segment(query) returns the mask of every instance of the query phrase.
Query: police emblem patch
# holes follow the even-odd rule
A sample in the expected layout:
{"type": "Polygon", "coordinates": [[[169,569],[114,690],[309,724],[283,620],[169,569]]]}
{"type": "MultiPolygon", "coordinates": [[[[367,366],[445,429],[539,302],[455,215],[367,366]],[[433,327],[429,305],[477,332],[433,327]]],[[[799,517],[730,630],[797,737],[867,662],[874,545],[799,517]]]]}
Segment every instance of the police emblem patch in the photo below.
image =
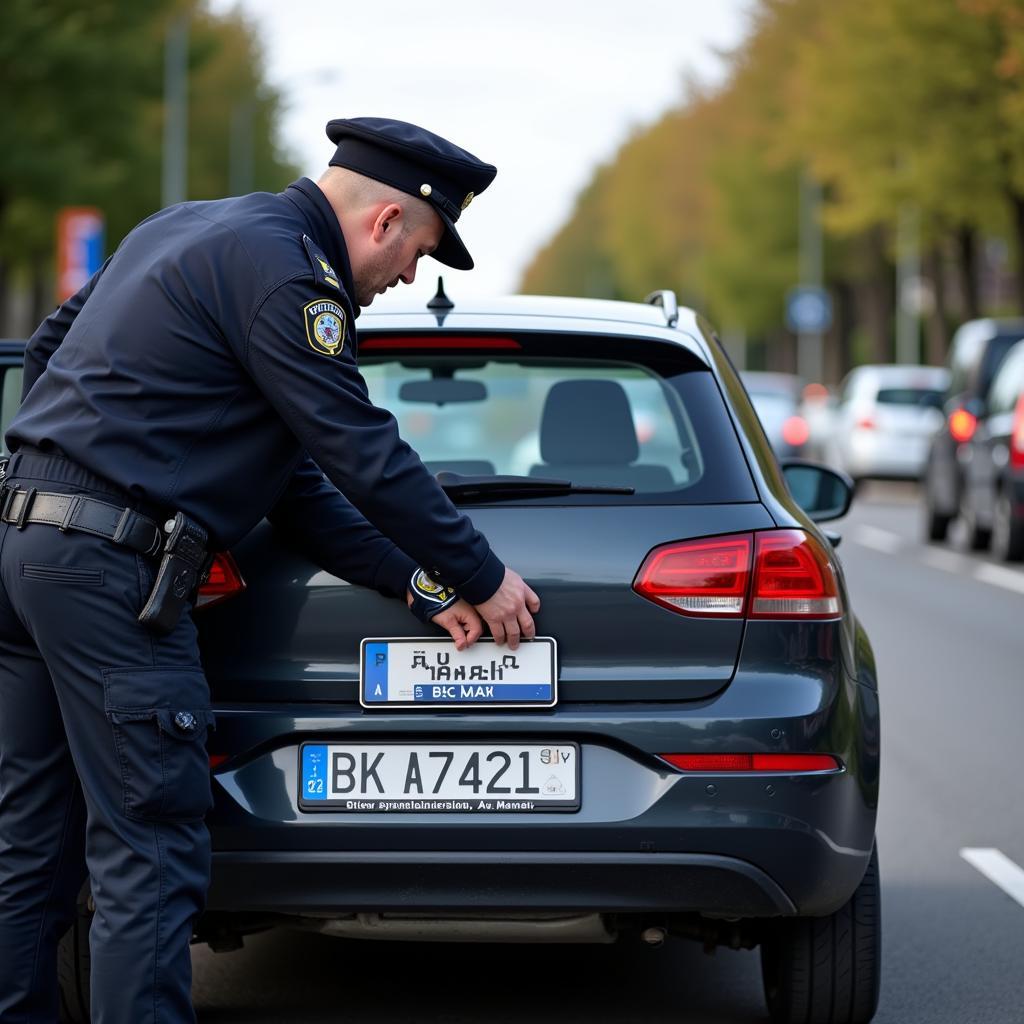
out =
{"type": "Polygon", "coordinates": [[[345,312],[338,303],[328,300],[317,300],[304,305],[304,319],[308,342],[315,351],[328,356],[336,356],[342,351],[345,337],[345,312]]]}
{"type": "Polygon", "coordinates": [[[442,603],[448,600],[454,592],[431,578],[421,569],[414,574],[412,582],[412,588],[416,594],[427,600],[442,603]]]}

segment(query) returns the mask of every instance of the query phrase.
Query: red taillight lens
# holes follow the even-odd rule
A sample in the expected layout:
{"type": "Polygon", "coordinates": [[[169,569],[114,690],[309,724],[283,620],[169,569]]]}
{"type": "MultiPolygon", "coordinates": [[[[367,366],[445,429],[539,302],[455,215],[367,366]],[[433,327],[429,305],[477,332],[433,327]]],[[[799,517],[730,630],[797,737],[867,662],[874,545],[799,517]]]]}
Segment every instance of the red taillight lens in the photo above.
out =
{"type": "Polygon", "coordinates": [[[871,417],[866,416],[856,420],[855,427],[858,429],[872,430],[876,429],[876,423],[871,417]]]}
{"type": "Polygon", "coordinates": [[[967,442],[972,438],[977,426],[977,418],[966,409],[959,408],[950,414],[948,423],[951,436],[959,443],[967,442]]]}
{"type": "Polygon", "coordinates": [[[750,614],[750,618],[835,618],[841,615],[836,572],[828,555],[816,539],[800,530],[785,529],[758,533],[755,537],[755,565],[750,614]]]}
{"type": "Polygon", "coordinates": [[[842,765],[833,755],[772,753],[768,754],[662,754],[657,756],[679,770],[695,772],[802,772],[839,771],[842,765]]]}
{"type": "Polygon", "coordinates": [[[216,770],[229,760],[229,754],[209,754],[209,764],[211,771],[216,770]]]}
{"type": "Polygon", "coordinates": [[[783,424],[782,433],[783,440],[792,447],[799,447],[805,444],[809,438],[810,433],[808,423],[800,416],[795,415],[788,418],[783,424]]]}
{"type": "Polygon", "coordinates": [[[359,348],[360,353],[371,351],[426,350],[490,350],[521,351],[522,347],[520,343],[510,338],[450,335],[443,336],[428,335],[394,336],[360,339],[359,348]]]}
{"type": "Polygon", "coordinates": [[[739,616],[743,614],[749,578],[752,544],[752,535],[745,534],[675,543],[654,549],[646,558],[632,586],[638,594],[673,610],[687,614],[723,616],[739,616]]]}
{"type": "Polygon", "coordinates": [[[812,536],[797,529],[781,529],[668,544],[650,551],[634,581],[633,590],[644,597],[682,614],[721,617],[740,617],[746,612],[750,618],[797,619],[834,619],[842,614],[836,570],[823,546],[812,536]],[[749,609],[746,603],[748,588],[751,594],[749,609]]]}
{"type": "Polygon", "coordinates": [[[1018,398],[1015,408],[1014,417],[1011,430],[1009,456],[1009,464],[1016,469],[1024,469],[1024,393],[1018,398]]]}
{"type": "Polygon", "coordinates": [[[230,553],[222,552],[216,555],[206,582],[200,587],[196,607],[207,607],[242,592],[246,585],[242,578],[238,567],[230,553]]]}

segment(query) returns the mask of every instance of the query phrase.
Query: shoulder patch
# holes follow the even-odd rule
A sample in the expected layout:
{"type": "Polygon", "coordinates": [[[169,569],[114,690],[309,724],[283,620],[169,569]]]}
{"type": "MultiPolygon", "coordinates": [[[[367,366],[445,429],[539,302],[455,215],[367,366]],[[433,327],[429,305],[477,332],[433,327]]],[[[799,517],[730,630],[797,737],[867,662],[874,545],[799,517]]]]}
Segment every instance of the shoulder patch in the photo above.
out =
{"type": "Polygon", "coordinates": [[[319,299],[304,305],[303,316],[308,343],[314,351],[329,356],[336,356],[342,352],[346,333],[346,315],[341,306],[336,302],[324,299],[319,299]]]}
{"type": "Polygon", "coordinates": [[[322,252],[308,235],[304,234],[302,240],[311,264],[314,275],[317,281],[341,292],[338,276],[322,252]]]}

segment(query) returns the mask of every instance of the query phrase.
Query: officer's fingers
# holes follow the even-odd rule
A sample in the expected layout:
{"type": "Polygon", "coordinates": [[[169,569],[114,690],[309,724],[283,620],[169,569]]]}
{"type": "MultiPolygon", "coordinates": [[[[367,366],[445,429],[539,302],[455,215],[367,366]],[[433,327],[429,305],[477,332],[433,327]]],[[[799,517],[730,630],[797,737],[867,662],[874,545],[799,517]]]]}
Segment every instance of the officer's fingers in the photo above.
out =
{"type": "Polygon", "coordinates": [[[481,636],[483,632],[483,623],[479,616],[474,613],[471,617],[467,616],[467,620],[462,624],[466,630],[466,647],[472,646],[481,636]]]}
{"type": "Polygon", "coordinates": [[[526,594],[526,605],[529,611],[536,614],[539,611],[541,602],[539,596],[529,586],[525,586],[526,594]]]}
{"type": "Polygon", "coordinates": [[[504,627],[509,649],[514,651],[518,648],[520,641],[520,626],[518,620],[515,619],[505,620],[504,627]]]}
{"type": "Polygon", "coordinates": [[[505,643],[505,629],[502,620],[498,619],[492,619],[488,618],[487,623],[495,643],[500,646],[505,643]]]}
{"type": "Polygon", "coordinates": [[[529,614],[521,613],[518,617],[518,622],[521,632],[521,636],[525,639],[532,639],[536,633],[536,627],[533,618],[529,614]]]}
{"type": "Polygon", "coordinates": [[[462,624],[456,616],[447,611],[443,611],[434,616],[432,621],[448,631],[455,642],[456,649],[462,651],[467,645],[465,631],[462,624]]]}

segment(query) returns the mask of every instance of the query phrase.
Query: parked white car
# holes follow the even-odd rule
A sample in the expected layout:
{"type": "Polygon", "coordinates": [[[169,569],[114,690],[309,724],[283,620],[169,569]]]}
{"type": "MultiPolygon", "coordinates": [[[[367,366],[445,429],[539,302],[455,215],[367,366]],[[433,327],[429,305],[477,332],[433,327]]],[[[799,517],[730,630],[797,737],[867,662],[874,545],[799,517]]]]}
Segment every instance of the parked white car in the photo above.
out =
{"type": "Polygon", "coordinates": [[[855,479],[870,477],[917,479],[923,474],[930,439],[943,420],[941,406],[949,381],[949,372],[946,368],[912,365],[863,365],[850,372],[842,383],[827,460],[855,479]]]}

